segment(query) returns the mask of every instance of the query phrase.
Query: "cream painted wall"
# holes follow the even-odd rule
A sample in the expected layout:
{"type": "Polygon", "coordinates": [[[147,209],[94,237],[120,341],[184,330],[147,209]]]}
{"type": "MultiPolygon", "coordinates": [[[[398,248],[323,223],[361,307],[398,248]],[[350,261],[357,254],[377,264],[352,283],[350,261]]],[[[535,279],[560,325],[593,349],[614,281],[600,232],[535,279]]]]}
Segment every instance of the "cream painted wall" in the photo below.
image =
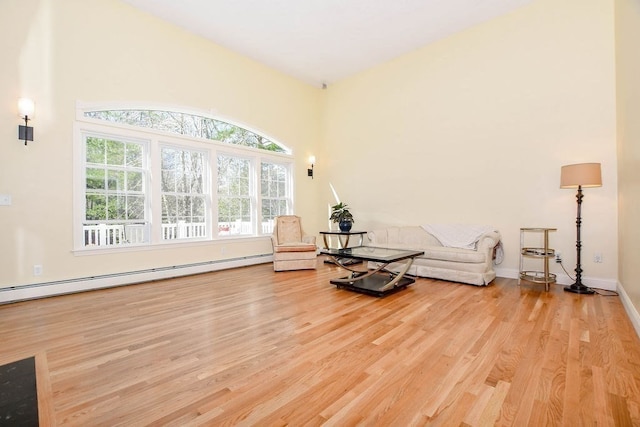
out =
{"type": "MultiPolygon", "coordinates": [[[[552,246],[561,251],[568,271],[575,269],[575,191],[559,189],[560,166],[568,163],[602,162],[603,187],[585,190],[582,230],[583,280],[590,285],[615,284],[618,272],[616,126],[613,1],[596,0],[538,0],[511,13],[430,45],[329,87],[326,92],[323,151],[317,156],[329,179],[322,180],[322,205],[334,203],[330,184],[353,209],[358,230],[391,225],[437,223],[477,223],[494,225],[502,232],[506,258],[500,268],[503,275],[517,274],[520,227],[555,227],[559,230],[551,236],[552,246]],[[593,252],[602,252],[604,263],[593,263],[593,252]]],[[[562,276],[562,271],[554,262],[552,270],[562,276]]]]}
{"type": "MultiPolygon", "coordinates": [[[[72,255],[72,132],[76,101],[147,101],[203,109],[248,124],[292,147],[296,154],[296,211],[305,218],[305,227],[312,233],[327,227],[327,206],[335,202],[329,186],[333,184],[340,198],[352,206],[358,230],[387,225],[435,222],[490,223],[503,233],[506,257],[501,267],[504,274],[516,274],[520,226],[558,227],[551,244],[562,252],[569,271],[575,264],[575,192],[558,189],[560,165],[593,160],[602,163],[604,187],[586,190],[583,211],[583,262],[585,282],[617,281],[617,189],[613,0],[536,0],[530,5],[345,80],[320,91],[178,29],[115,0],[5,0],[0,3],[0,37],[5,66],[0,67],[0,125],[0,193],[13,195],[13,206],[0,206],[0,222],[6,231],[0,243],[0,287],[223,258],[219,244],[96,256],[72,255]],[[28,95],[36,100],[35,141],[26,148],[16,140],[16,99],[28,95]],[[307,155],[317,155],[315,180],[306,179],[307,155]],[[32,277],[33,264],[43,264],[44,276],[32,277]],[[592,263],[594,251],[603,253],[603,264],[592,263]]],[[[266,238],[226,245],[228,258],[271,252],[266,238]]]]}
{"type": "Polygon", "coordinates": [[[619,242],[619,281],[635,308],[636,312],[640,311],[640,257],[640,57],[639,53],[640,31],[640,0],[616,0],[615,7],[616,39],[617,92],[618,128],[619,226],[618,234],[619,242]]]}
{"type": "Polygon", "coordinates": [[[0,35],[3,64],[0,68],[0,194],[12,195],[12,206],[0,206],[0,221],[3,230],[0,245],[0,287],[4,287],[172,265],[271,253],[269,238],[252,239],[233,243],[225,241],[225,255],[217,242],[186,248],[163,249],[78,257],[72,253],[72,165],[73,129],[76,102],[123,101],[145,101],[210,111],[257,129],[292,148],[296,157],[297,187],[295,193],[297,213],[308,219],[309,229],[317,228],[319,207],[315,193],[315,182],[306,178],[306,158],[319,144],[322,92],[143,13],[118,0],[3,0],[0,4],[0,35]],[[36,101],[35,140],[26,147],[17,140],[17,99],[21,96],[32,97],[36,101]],[[45,273],[40,277],[33,277],[33,264],[41,264],[45,273]]]}

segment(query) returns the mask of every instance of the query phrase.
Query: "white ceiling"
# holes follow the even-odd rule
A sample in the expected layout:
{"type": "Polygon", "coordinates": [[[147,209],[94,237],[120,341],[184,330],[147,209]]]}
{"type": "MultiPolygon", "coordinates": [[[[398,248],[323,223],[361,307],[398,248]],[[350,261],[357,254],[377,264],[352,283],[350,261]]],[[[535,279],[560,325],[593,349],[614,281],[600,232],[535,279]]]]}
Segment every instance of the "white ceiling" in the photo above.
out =
{"type": "Polygon", "coordinates": [[[211,40],[218,44],[311,84],[319,86],[337,81],[484,21],[500,16],[534,0],[123,0],[134,6],[211,40]]]}

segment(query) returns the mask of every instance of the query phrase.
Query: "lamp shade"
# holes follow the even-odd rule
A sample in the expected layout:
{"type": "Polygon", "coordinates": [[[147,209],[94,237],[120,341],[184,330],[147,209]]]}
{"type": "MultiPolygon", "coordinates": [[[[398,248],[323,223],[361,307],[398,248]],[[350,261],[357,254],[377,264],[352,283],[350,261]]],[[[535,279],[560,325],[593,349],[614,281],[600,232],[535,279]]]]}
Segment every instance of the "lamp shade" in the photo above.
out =
{"type": "Polygon", "coordinates": [[[561,167],[561,179],[560,188],[597,187],[602,186],[601,171],[601,163],[582,163],[578,164],[566,165],[561,167]]]}
{"type": "Polygon", "coordinates": [[[35,107],[33,100],[26,98],[20,98],[18,101],[18,111],[21,118],[29,117],[30,119],[33,118],[35,107]]]}

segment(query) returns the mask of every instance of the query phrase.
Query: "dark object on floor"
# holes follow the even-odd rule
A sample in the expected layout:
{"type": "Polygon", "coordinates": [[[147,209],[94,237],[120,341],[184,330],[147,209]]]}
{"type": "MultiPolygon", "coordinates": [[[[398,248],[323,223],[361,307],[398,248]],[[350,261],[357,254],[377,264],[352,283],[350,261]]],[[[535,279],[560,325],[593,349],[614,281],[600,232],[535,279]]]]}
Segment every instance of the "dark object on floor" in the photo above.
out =
{"type": "Polygon", "coordinates": [[[39,426],[36,382],[35,367],[35,357],[25,359],[0,366],[0,426],[39,426]]]}

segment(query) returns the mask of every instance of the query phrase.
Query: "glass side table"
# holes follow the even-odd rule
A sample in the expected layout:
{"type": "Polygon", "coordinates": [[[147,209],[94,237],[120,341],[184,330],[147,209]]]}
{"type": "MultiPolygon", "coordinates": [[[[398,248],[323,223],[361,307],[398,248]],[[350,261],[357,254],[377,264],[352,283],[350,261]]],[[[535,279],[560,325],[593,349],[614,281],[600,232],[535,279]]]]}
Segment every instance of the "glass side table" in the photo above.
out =
{"type": "MultiPolygon", "coordinates": [[[[344,249],[349,247],[351,236],[357,236],[357,244],[353,245],[355,247],[362,246],[364,235],[368,232],[364,231],[353,231],[343,232],[339,230],[334,231],[319,231],[323,238],[324,248],[328,250],[331,249],[344,249]],[[334,243],[338,243],[335,247],[331,245],[334,243]]],[[[360,263],[360,260],[343,258],[337,258],[338,262],[342,265],[351,265],[360,263]]],[[[326,263],[335,264],[332,260],[328,259],[324,261],[326,263]]]]}

